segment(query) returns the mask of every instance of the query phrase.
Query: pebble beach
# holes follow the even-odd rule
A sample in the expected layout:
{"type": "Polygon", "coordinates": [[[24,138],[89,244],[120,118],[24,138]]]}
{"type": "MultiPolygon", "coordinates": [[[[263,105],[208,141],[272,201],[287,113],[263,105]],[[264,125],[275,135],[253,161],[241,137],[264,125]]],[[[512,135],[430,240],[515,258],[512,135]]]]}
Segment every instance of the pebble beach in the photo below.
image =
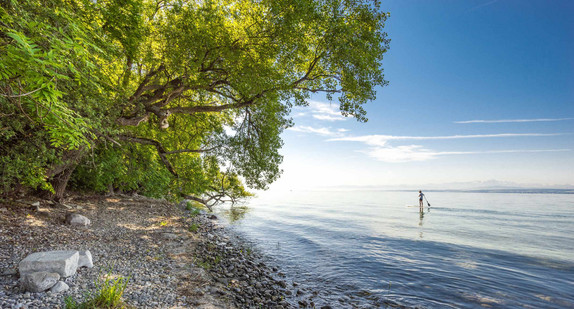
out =
{"type": "Polygon", "coordinates": [[[229,232],[215,215],[167,202],[138,196],[76,196],[61,204],[57,204],[42,200],[0,201],[0,308],[65,308],[65,299],[71,297],[79,303],[97,291],[97,284],[105,278],[130,278],[122,298],[127,308],[288,308],[314,306],[312,300],[298,300],[295,305],[290,295],[297,295],[296,283],[288,282],[278,268],[267,264],[262,256],[253,250],[239,238],[229,232]],[[18,263],[31,253],[53,250],[89,250],[93,257],[94,268],[79,268],[75,274],[63,280],[70,288],[66,291],[58,293],[47,292],[33,293],[25,291],[19,283],[18,263]],[[77,213],[88,217],[92,223],[86,227],[69,226],[65,222],[65,217],[70,213],[77,213]],[[29,207],[30,203],[39,203],[40,207],[29,207]]]}

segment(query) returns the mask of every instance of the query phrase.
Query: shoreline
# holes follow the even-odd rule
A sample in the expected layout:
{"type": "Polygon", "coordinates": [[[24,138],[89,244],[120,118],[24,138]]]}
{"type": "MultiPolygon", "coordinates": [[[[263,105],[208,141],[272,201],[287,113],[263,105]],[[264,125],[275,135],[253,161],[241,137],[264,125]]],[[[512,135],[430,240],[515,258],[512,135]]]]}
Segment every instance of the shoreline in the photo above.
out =
{"type": "Polygon", "coordinates": [[[260,254],[253,251],[247,243],[225,229],[215,215],[203,212],[194,216],[184,206],[139,196],[72,196],[62,204],[53,204],[48,201],[24,197],[21,202],[0,200],[0,308],[65,308],[64,298],[70,296],[79,301],[84,300],[88,292],[94,292],[96,280],[106,274],[130,278],[122,299],[126,305],[141,308],[278,308],[313,307],[312,300],[300,302],[297,306],[286,300],[292,293],[293,287],[276,268],[267,265],[260,254]],[[71,289],[57,294],[47,292],[33,293],[22,291],[18,282],[18,262],[31,253],[51,250],[90,250],[93,257],[94,268],[79,268],[77,273],[65,279],[71,289]],[[73,227],[65,224],[64,219],[67,213],[83,214],[91,220],[92,224],[84,228],[73,227]],[[37,209],[27,206],[33,202],[41,202],[37,209]]]}

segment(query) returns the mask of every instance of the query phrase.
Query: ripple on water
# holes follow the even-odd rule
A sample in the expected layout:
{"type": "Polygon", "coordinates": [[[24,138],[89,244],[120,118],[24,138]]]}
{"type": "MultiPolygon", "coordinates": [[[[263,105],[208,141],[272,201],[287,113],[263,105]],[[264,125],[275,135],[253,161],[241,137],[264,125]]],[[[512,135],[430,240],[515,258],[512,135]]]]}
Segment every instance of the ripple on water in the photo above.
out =
{"type": "Polygon", "coordinates": [[[322,291],[317,297],[319,302],[340,304],[342,298],[371,307],[384,307],[390,303],[429,308],[471,308],[492,307],[573,308],[574,249],[574,195],[469,194],[465,193],[432,192],[433,207],[421,217],[417,208],[404,207],[413,199],[413,194],[404,192],[308,192],[292,193],[259,203],[255,199],[251,210],[235,229],[253,241],[266,253],[278,262],[288,277],[306,287],[322,291]]]}

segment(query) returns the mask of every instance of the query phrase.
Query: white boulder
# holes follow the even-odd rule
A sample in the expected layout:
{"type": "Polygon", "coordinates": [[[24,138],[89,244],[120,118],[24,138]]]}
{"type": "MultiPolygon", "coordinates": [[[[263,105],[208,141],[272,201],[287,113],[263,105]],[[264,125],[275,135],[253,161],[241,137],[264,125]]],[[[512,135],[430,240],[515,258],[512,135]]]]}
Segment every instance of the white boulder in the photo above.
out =
{"type": "Polygon", "coordinates": [[[77,226],[87,226],[91,224],[91,220],[84,216],[79,214],[71,213],[73,214],[68,214],[66,217],[66,223],[70,225],[77,226]]]}
{"type": "Polygon", "coordinates": [[[57,273],[52,273],[44,271],[39,271],[41,272],[28,273],[24,275],[21,279],[21,283],[24,288],[28,291],[33,292],[42,292],[52,287],[57,283],[61,276],[57,273]]]}
{"type": "Polygon", "coordinates": [[[58,293],[66,291],[70,288],[69,287],[66,283],[62,281],[58,281],[50,290],[50,292],[54,293],[58,293]]]}
{"type": "Polygon", "coordinates": [[[80,267],[84,267],[91,268],[94,266],[93,263],[92,256],[89,250],[84,250],[86,251],[80,251],[79,253],[78,268],[80,267]]]}
{"type": "Polygon", "coordinates": [[[46,252],[38,252],[29,255],[19,263],[19,271],[22,278],[26,274],[42,271],[59,273],[58,274],[63,277],[68,277],[74,274],[78,268],[79,252],[77,251],[50,251],[46,252]]]}

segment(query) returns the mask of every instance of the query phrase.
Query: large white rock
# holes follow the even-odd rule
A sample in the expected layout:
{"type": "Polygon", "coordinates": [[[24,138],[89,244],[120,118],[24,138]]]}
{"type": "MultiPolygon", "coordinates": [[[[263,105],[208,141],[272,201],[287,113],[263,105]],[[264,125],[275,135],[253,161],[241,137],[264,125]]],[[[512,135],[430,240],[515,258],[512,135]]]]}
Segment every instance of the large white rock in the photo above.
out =
{"type": "Polygon", "coordinates": [[[78,267],[84,267],[91,268],[93,267],[93,263],[92,256],[89,250],[84,250],[86,251],[80,251],[79,254],[78,267]]]}
{"type": "Polygon", "coordinates": [[[68,277],[74,274],[78,267],[79,254],[78,251],[49,251],[45,252],[38,252],[29,255],[19,263],[19,271],[22,278],[26,273],[31,273],[41,271],[54,272],[63,277],[68,277]]]}
{"type": "Polygon", "coordinates": [[[39,272],[29,273],[25,274],[22,278],[21,284],[27,291],[34,292],[42,292],[52,287],[57,283],[61,276],[57,273],[53,273],[44,271],[39,272]]]}
{"type": "Polygon", "coordinates": [[[66,217],[66,223],[71,225],[80,226],[87,226],[91,224],[91,220],[86,217],[82,215],[76,214],[68,214],[66,217]]]}
{"type": "Polygon", "coordinates": [[[58,293],[66,291],[70,288],[69,287],[66,283],[62,281],[58,281],[50,290],[50,292],[54,293],[58,293]]]}

